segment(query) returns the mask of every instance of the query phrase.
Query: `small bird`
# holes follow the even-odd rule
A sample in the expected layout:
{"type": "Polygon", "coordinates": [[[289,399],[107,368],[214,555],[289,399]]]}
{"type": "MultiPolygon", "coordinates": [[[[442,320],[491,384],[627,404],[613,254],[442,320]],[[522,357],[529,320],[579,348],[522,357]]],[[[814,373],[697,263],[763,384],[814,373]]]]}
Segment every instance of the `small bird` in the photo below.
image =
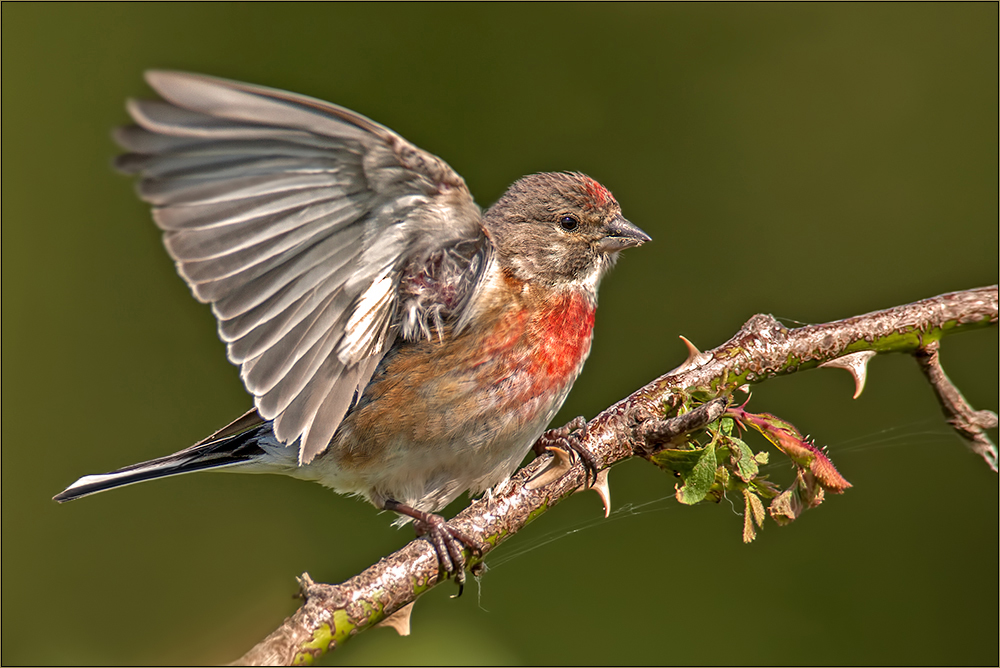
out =
{"type": "Polygon", "coordinates": [[[464,491],[483,492],[508,479],[560,408],[582,368],[591,348],[598,284],[623,249],[641,245],[651,238],[623,217],[618,203],[606,187],[581,173],[540,173],[517,180],[485,214],[477,207],[462,178],[442,160],[415,147],[393,131],[347,109],[309,97],[197,74],[150,70],[145,79],[163,99],[127,102],[135,125],[119,128],[114,137],[126,151],[115,163],[123,172],[140,175],[138,194],[151,205],[167,249],[197,300],[211,305],[231,362],[237,365],[256,406],[229,425],[185,450],[105,474],[84,476],[54,498],[60,502],[151,479],[203,470],[283,474],[320,483],[341,493],[363,496],[377,508],[394,511],[432,541],[443,570],[464,581],[462,546],[478,549],[478,540],[448,527],[436,513],[464,491]]]}

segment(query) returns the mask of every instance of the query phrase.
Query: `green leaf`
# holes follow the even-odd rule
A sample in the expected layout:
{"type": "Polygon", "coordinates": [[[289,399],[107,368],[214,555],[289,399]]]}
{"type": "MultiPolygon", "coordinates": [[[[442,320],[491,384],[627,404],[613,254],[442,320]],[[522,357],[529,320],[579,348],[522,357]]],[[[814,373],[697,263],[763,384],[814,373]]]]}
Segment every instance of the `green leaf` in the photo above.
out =
{"type": "Polygon", "coordinates": [[[758,496],[764,499],[772,499],[780,494],[780,488],[774,483],[766,478],[768,476],[757,476],[749,485],[750,489],[758,496]]]}
{"type": "Polygon", "coordinates": [[[650,456],[650,459],[661,468],[678,473],[682,478],[686,477],[690,473],[700,460],[704,453],[705,447],[694,448],[672,449],[668,448],[660,450],[650,456]]]}
{"type": "MultiPolygon", "coordinates": [[[[715,481],[704,499],[719,503],[724,497],[727,490],[733,489],[737,489],[737,485],[743,485],[738,480],[730,476],[726,466],[718,466],[715,470],[715,481]]],[[[720,453],[720,448],[716,448],[716,458],[717,462],[723,461],[728,455],[720,453]]]]}
{"type": "Polygon", "coordinates": [[[714,443],[710,443],[701,450],[697,461],[686,476],[682,474],[684,485],[677,490],[676,497],[683,504],[692,505],[704,500],[716,479],[716,460],[714,443]]]}
{"type": "Polygon", "coordinates": [[[730,437],[730,441],[732,449],[732,457],[735,468],[734,472],[739,478],[745,482],[749,482],[759,474],[759,467],[751,448],[741,440],[734,437],[730,437]]]}

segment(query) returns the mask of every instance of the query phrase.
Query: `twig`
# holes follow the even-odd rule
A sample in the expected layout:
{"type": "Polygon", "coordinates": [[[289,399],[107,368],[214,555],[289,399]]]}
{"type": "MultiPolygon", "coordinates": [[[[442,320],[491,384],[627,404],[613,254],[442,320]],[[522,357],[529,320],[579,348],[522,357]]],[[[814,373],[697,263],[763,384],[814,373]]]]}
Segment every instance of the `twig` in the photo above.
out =
{"type": "Polygon", "coordinates": [[[650,444],[661,445],[706,426],[717,419],[725,412],[727,401],[723,399],[715,399],[698,407],[693,410],[675,417],[664,419],[653,418],[645,421],[639,428],[640,435],[650,444]]]}
{"type": "Polygon", "coordinates": [[[996,413],[986,410],[977,411],[972,408],[958,389],[946,375],[939,361],[939,341],[933,341],[918,350],[914,355],[935,391],[949,423],[967,443],[970,449],[981,456],[994,472],[998,472],[998,453],[996,447],[985,433],[986,429],[998,428],[998,417],[996,413]]]}
{"type": "MultiPolygon", "coordinates": [[[[664,419],[678,394],[698,395],[706,399],[727,396],[740,386],[808,369],[849,356],[850,364],[844,364],[860,385],[870,353],[936,351],[936,343],[946,334],[996,324],[998,317],[997,285],[944,295],[832,323],[786,329],[770,315],[754,315],[730,341],[703,354],[689,343],[690,357],[681,367],[657,379],[598,415],[589,423],[583,442],[603,470],[642,451],[647,435],[664,431],[664,423],[645,423],[664,419]]],[[[436,557],[428,541],[416,540],[341,585],[316,584],[306,574],[299,578],[305,603],[276,630],[235,663],[242,665],[288,665],[308,662],[403,608],[441,581],[436,557]]],[[[455,517],[451,523],[466,532],[483,537],[491,550],[538,516],[580,488],[585,482],[584,467],[578,462],[567,469],[566,474],[544,485],[525,485],[549,465],[552,457],[538,457],[505,483],[455,517]]],[[[941,382],[930,376],[940,372],[935,356],[925,367],[932,382],[950,415],[962,415],[963,423],[983,427],[982,415],[971,410],[946,378],[941,382]]],[[[481,559],[469,560],[474,573],[482,569],[481,559]]]]}

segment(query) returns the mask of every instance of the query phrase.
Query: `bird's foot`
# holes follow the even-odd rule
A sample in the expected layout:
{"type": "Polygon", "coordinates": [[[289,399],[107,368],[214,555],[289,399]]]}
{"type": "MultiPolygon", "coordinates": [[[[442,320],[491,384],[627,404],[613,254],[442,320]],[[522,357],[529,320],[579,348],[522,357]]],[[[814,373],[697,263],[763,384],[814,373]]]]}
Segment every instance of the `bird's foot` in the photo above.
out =
{"type": "Polygon", "coordinates": [[[578,416],[562,427],[546,431],[536,442],[533,448],[536,455],[544,454],[549,448],[557,448],[573,452],[581,461],[585,470],[585,487],[590,488],[592,484],[591,479],[596,482],[598,474],[598,464],[592,453],[583,445],[583,441],[587,434],[587,423],[584,417],[578,416]]]}
{"type": "Polygon", "coordinates": [[[454,577],[459,586],[459,592],[456,596],[461,596],[466,579],[465,575],[466,561],[463,549],[467,548],[476,556],[481,556],[488,547],[475,537],[454,527],[448,525],[446,520],[440,515],[422,511],[393,500],[387,500],[384,504],[384,508],[412,518],[417,535],[426,537],[433,547],[437,555],[440,568],[446,573],[454,577]]]}

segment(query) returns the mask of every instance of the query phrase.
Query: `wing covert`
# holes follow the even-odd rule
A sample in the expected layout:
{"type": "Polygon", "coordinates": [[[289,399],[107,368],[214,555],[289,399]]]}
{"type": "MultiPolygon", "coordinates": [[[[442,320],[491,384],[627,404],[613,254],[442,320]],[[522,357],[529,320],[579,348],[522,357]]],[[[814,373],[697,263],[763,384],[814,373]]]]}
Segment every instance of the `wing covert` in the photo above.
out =
{"type": "Polygon", "coordinates": [[[153,206],[153,218],[164,233],[164,244],[197,299],[211,304],[231,361],[241,366],[241,376],[263,419],[273,419],[276,436],[287,445],[301,438],[300,463],[306,463],[325,448],[355,396],[364,387],[395,337],[429,336],[432,325],[459,314],[491,252],[476,205],[460,176],[440,159],[417,148],[392,131],[354,112],[325,102],[272,89],[186,73],[150,71],[146,81],[164,100],[130,101],[127,107],[137,125],[118,129],[115,138],[127,152],[115,163],[124,172],[141,174],[137,193],[153,206]],[[426,289],[413,291],[415,276],[426,289]]]}

